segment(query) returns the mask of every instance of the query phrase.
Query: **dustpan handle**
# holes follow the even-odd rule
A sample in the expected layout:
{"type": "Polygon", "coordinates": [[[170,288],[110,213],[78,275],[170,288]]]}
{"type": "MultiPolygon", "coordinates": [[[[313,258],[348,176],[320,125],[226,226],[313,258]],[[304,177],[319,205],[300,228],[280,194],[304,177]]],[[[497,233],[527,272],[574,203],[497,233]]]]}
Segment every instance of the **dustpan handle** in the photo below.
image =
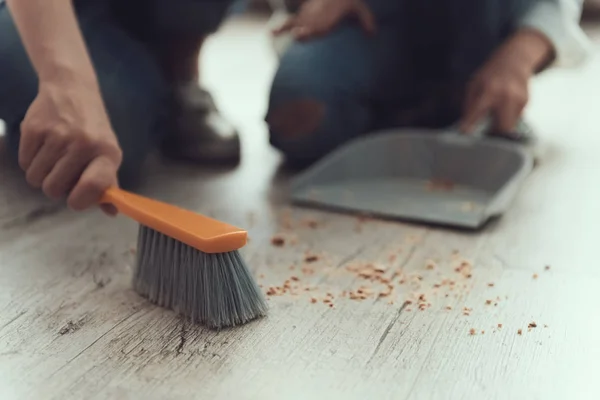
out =
{"type": "MultiPolygon", "coordinates": [[[[476,126],[472,133],[466,134],[462,132],[458,123],[451,126],[448,133],[452,134],[456,134],[458,133],[477,138],[487,137],[491,129],[492,118],[489,115],[482,119],[476,126]]],[[[506,136],[501,136],[508,140],[519,141],[526,136],[531,132],[531,128],[526,124],[522,118],[520,118],[514,130],[514,135],[506,136]]]]}

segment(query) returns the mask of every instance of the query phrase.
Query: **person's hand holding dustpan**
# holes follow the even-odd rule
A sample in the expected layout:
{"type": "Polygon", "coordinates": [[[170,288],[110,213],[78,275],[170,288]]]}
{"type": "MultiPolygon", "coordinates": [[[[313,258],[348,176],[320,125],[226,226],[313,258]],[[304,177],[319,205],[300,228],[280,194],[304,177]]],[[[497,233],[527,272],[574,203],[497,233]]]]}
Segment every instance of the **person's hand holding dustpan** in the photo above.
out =
{"type": "Polygon", "coordinates": [[[526,133],[518,129],[522,114],[528,102],[529,96],[529,82],[536,72],[543,68],[553,57],[553,47],[547,38],[541,34],[532,30],[522,30],[516,34],[501,47],[497,51],[474,76],[467,87],[463,115],[459,125],[462,132],[471,133],[475,130],[478,123],[487,118],[491,118],[490,134],[495,135],[508,136],[513,139],[525,139],[519,135],[526,133]]]}

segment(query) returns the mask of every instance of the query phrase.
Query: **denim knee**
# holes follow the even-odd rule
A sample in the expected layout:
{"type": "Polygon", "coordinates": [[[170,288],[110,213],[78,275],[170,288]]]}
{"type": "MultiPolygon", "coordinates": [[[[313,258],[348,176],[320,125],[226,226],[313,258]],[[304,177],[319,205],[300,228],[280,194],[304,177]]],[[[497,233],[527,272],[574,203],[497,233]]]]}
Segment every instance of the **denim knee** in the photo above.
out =
{"type": "Polygon", "coordinates": [[[304,68],[285,62],[285,56],[272,84],[266,121],[269,128],[271,145],[277,149],[290,161],[297,164],[307,164],[317,160],[347,141],[367,131],[370,123],[367,107],[359,100],[358,96],[346,92],[335,80],[322,79],[318,78],[324,71],[316,71],[312,68],[304,68]]]}

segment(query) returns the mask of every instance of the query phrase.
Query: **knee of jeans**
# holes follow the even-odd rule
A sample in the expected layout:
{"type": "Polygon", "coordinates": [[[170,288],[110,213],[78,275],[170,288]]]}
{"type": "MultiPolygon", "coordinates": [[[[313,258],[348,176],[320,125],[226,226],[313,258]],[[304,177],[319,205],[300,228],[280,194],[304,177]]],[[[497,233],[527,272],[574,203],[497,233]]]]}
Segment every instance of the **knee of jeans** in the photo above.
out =
{"type": "Polygon", "coordinates": [[[290,69],[279,71],[272,84],[267,115],[265,119],[269,127],[270,143],[282,153],[289,160],[298,164],[307,164],[317,160],[345,142],[359,135],[368,128],[369,119],[366,107],[356,98],[348,93],[333,81],[323,81],[313,78],[310,71],[290,69]]]}
{"type": "Polygon", "coordinates": [[[334,108],[331,100],[336,97],[331,86],[317,82],[310,72],[302,69],[298,69],[286,64],[282,64],[273,81],[270,93],[269,108],[265,119],[269,128],[270,136],[270,143],[284,154],[288,159],[312,159],[320,157],[328,148],[332,137],[335,133],[331,130],[335,124],[335,115],[331,115],[334,108]]]}
{"type": "Polygon", "coordinates": [[[274,104],[268,113],[266,120],[269,127],[270,137],[270,143],[284,154],[288,159],[310,161],[318,158],[324,154],[329,147],[327,133],[324,128],[326,119],[328,119],[328,105],[323,101],[315,98],[305,97],[274,104]]]}

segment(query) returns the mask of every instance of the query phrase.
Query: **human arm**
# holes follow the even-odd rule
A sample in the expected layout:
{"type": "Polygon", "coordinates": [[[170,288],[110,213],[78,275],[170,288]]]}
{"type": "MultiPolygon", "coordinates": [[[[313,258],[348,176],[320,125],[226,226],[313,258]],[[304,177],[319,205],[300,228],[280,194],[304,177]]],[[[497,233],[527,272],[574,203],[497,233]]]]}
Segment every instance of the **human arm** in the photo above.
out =
{"type": "Polygon", "coordinates": [[[19,149],[19,164],[26,173],[26,179],[33,186],[41,189],[51,198],[68,197],[68,204],[74,209],[81,210],[96,204],[103,192],[108,186],[117,184],[116,173],[121,161],[121,154],[116,137],[112,130],[101,96],[98,81],[79,26],[71,0],[8,0],[7,4],[12,15],[26,50],[39,79],[39,90],[21,125],[21,137],[19,149]]]}
{"type": "Polygon", "coordinates": [[[518,22],[516,32],[510,37],[494,52],[490,58],[472,78],[467,88],[461,125],[462,130],[466,132],[473,131],[477,123],[489,115],[493,121],[493,128],[497,133],[508,134],[512,133],[528,101],[528,86],[531,79],[536,73],[551,66],[575,66],[583,62],[589,53],[589,44],[578,24],[581,11],[582,0],[541,0],[518,22]]]}

